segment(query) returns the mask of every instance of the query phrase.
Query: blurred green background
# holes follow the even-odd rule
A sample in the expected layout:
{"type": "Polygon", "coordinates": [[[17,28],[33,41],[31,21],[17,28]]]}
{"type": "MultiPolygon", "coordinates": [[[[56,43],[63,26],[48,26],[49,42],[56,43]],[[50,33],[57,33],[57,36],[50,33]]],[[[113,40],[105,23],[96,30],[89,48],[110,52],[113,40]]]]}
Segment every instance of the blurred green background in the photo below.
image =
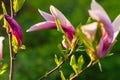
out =
{"type": "MultiPolygon", "coordinates": [[[[26,1],[23,7],[17,14],[15,18],[21,26],[23,30],[24,37],[23,44],[27,45],[26,46],[26,50],[20,52],[17,56],[15,63],[15,67],[14,80],[38,80],[40,76],[41,76],[48,71],[55,67],[56,65],[54,61],[54,54],[55,54],[59,55],[60,53],[58,48],[57,47],[58,43],[61,43],[62,38],[62,34],[54,30],[48,31],[39,31],[27,33],[26,30],[31,26],[36,23],[44,21],[43,17],[38,13],[38,8],[44,11],[49,12],[49,9],[50,5],[53,5],[61,11],[70,21],[74,26],[76,26],[80,23],[85,24],[86,20],[87,22],[88,14],[88,10],[90,7],[91,0],[26,0],[26,1]]],[[[105,58],[101,60],[103,70],[101,73],[100,71],[97,64],[92,67],[86,71],[77,79],[75,80],[118,80],[120,77],[120,36],[118,36],[117,40],[118,40],[111,52],[115,54],[114,55],[109,57],[105,57],[105,58]]],[[[120,1],[118,0],[97,0],[97,2],[101,4],[107,12],[111,19],[113,21],[118,14],[120,14],[120,1]]],[[[7,35],[5,31],[6,30],[1,27],[0,28],[0,35],[5,36],[6,38],[4,42],[3,59],[3,63],[7,63],[9,65],[9,56],[8,41],[7,35]]],[[[65,63],[63,67],[64,68],[63,71],[66,77],[68,77],[72,71],[72,68],[70,67],[68,62],[65,63]]],[[[61,80],[60,78],[59,71],[56,71],[47,78],[44,80],[61,80]]],[[[0,75],[0,80],[8,80],[9,68],[9,66],[6,72],[2,75],[0,75]]],[[[0,7],[1,5],[1,1],[4,1],[6,5],[8,10],[9,10],[9,0],[0,0],[0,7]]],[[[0,13],[2,13],[1,7],[0,9],[0,13]]],[[[0,26],[2,26],[2,22],[0,22],[0,26]]]]}

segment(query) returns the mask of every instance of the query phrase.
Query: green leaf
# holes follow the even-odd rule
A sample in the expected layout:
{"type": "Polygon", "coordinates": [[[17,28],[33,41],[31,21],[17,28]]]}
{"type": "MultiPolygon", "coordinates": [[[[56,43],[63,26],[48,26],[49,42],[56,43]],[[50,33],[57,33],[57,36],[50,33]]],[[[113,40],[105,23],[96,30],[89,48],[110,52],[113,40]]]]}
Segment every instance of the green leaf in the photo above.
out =
{"type": "Polygon", "coordinates": [[[9,66],[6,64],[4,64],[1,69],[3,70],[7,68],[9,66]]]}
{"type": "Polygon", "coordinates": [[[64,32],[60,23],[59,19],[56,18],[55,21],[57,26],[57,30],[62,33],[64,33],[64,32]]]}
{"type": "Polygon", "coordinates": [[[5,73],[8,66],[7,64],[3,64],[2,67],[0,64],[0,75],[4,74],[5,73]]]}
{"type": "Polygon", "coordinates": [[[59,61],[57,55],[55,53],[55,58],[54,59],[56,64],[59,65],[59,61]]]}
{"type": "Polygon", "coordinates": [[[2,16],[4,15],[0,14],[0,20],[4,17],[2,16]]]}
{"type": "Polygon", "coordinates": [[[70,60],[70,64],[75,73],[77,73],[77,67],[75,57],[76,56],[72,55],[70,60]]]}
{"type": "Polygon", "coordinates": [[[14,0],[13,3],[13,8],[15,13],[17,13],[22,7],[25,1],[26,0],[14,0]]]}
{"type": "Polygon", "coordinates": [[[99,22],[98,23],[96,33],[93,41],[93,45],[96,50],[96,47],[99,43],[102,36],[102,29],[100,28],[102,28],[99,22]]]}
{"type": "Polygon", "coordinates": [[[74,73],[71,73],[69,77],[69,79],[74,76],[74,73]]]}
{"type": "Polygon", "coordinates": [[[26,46],[24,45],[22,45],[18,48],[21,50],[25,50],[26,48],[26,46]]]}
{"type": "Polygon", "coordinates": [[[102,72],[102,67],[100,61],[98,61],[98,65],[101,72],[102,72]]]}
{"type": "Polygon", "coordinates": [[[4,2],[2,2],[2,4],[3,14],[7,14],[7,12],[4,2]]]}
{"type": "Polygon", "coordinates": [[[77,64],[78,70],[77,68],[78,72],[81,70],[84,63],[84,59],[82,54],[81,56],[79,56],[77,63],[77,64]]]}
{"type": "Polygon", "coordinates": [[[0,75],[5,74],[3,73],[7,71],[5,70],[0,70],[0,75]]]}
{"type": "Polygon", "coordinates": [[[65,51],[67,50],[64,50],[61,44],[58,44],[58,47],[61,53],[64,57],[66,56],[65,51]]]}
{"type": "Polygon", "coordinates": [[[62,80],[66,80],[66,79],[62,71],[60,71],[61,78],[62,80]]]}
{"type": "MultiPolygon", "coordinates": [[[[4,17],[4,23],[3,27],[5,28],[7,33],[9,32],[9,28],[8,27],[7,22],[4,17]]],[[[7,12],[4,2],[2,2],[2,6],[3,14],[7,14],[7,12]]]]}
{"type": "Polygon", "coordinates": [[[16,38],[13,34],[12,36],[12,44],[14,53],[17,53],[19,49],[18,43],[16,38]]]}
{"type": "Polygon", "coordinates": [[[55,58],[54,59],[56,64],[59,65],[62,61],[62,57],[59,58],[59,60],[56,54],[55,53],[55,58]]]}
{"type": "Polygon", "coordinates": [[[19,52],[17,51],[24,50],[26,49],[26,46],[24,45],[18,45],[18,41],[14,35],[12,33],[12,40],[13,52],[16,54],[19,52]]]}
{"type": "Polygon", "coordinates": [[[87,24],[91,23],[92,19],[91,17],[88,17],[88,19],[86,23],[87,24]]]}
{"type": "Polygon", "coordinates": [[[59,64],[63,61],[62,57],[60,56],[59,60],[59,64]]]}

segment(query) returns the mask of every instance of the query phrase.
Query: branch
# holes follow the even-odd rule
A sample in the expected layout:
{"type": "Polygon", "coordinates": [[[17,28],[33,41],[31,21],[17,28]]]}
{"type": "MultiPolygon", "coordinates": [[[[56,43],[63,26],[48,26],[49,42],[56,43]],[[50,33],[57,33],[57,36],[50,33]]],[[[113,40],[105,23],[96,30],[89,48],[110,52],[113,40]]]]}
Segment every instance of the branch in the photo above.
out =
{"type": "Polygon", "coordinates": [[[12,36],[11,31],[8,35],[9,39],[9,43],[10,55],[10,67],[9,80],[13,80],[14,67],[14,63],[15,57],[13,50],[12,43],[12,36]]]}
{"type": "Polygon", "coordinates": [[[75,80],[75,78],[76,78],[86,70],[92,66],[93,62],[94,61],[90,61],[88,65],[83,69],[76,74],[72,77],[71,76],[70,80],[75,80]]]}
{"type": "Polygon", "coordinates": [[[11,17],[13,17],[13,5],[12,0],[10,0],[10,5],[11,17]]]}
{"type": "MultiPolygon", "coordinates": [[[[13,73],[14,73],[14,61],[15,61],[15,55],[13,51],[13,47],[12,47],[12,33],[10,32],[8,33],[8,38],[9,38],[9,50],[10,50],[10,73],[9,73],[9,80],[13,80],[13,73]]],[[[10,11],[11,11],[11,17],[13,17],[13,7],[12,7],[13,5],[12,5],[12,0],[10,0],[10,11]]],[[[10,31],[10,30],[9,31],[10,31]]]]}
{"type": "Polygon", "coordinates": [[[74,51],[74,49],[71,49],[67,57],[57,66],[45,74],[40,78],[38,79],[41,80],[42,80],[47,77],[51,74],[62,66],[69,58],[73,53],[74,51]]]}

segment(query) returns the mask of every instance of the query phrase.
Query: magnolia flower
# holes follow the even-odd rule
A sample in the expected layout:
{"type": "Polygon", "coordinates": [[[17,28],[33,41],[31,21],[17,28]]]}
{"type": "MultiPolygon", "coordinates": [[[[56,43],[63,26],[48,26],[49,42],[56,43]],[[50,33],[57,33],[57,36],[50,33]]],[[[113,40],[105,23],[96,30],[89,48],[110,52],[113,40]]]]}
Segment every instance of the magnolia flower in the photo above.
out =
{"type": "Polygon", "coordinates": [[[91,42],[93,42],[93,36],[94,38],[99,22],[101,27],[102,33],[102,35],[97,46],[96,47],[95,53],[98,58],[103,58],[106,54],[110,48],[112,44],[115,40],[119,32],[120,28],[120,14],[112,23],[111,21],[104,9],[103,9],[101,5],[100,5],[94,0],[92,0],[91,7],[90,11],[89,9],[89,14],[91,18],[97,21],[97,22],[92,23],[87,25],[82,26],[82,31],[91,42]]]}
{"type": "Polygon", "coordinates": [[[0,59],[2,59],[2,53],[3,43],[4,37],[0,37],[0,59]]]}
{"type": "MultiPolygon", "coordinates": [[[[68,37],[71,42],[72,42],[73,38],[75,34],[75,30],[73,26],[61,12],[53,6],[50,6],[50,10],[51,14],[45,12],[40,10],[38,10],[41,15],[43,16],[46,21],[45,22],[41,22],[34,25],[30,27],[27,31],[28,32],[39,30],[44,30],[57,29],[56,20],[57,18],[60,22],[60,24],[67,37],[68,37]]],[[[66,49],[68,44],[65,44],[67,43],[63,40],[62,42],[64,47],[66,47],[66,49]]]]}
{"type": "Polygon", "coordinates": [[[16,37],[15,38],[17,41],[17,46],[20,46],[22,43],[23,36],[21,27],[20,26],[13,18],[8,15],[4,15],[5,19],[7,22],[10,29],[11,34],[12,32],[12,37],[16,37]]]}

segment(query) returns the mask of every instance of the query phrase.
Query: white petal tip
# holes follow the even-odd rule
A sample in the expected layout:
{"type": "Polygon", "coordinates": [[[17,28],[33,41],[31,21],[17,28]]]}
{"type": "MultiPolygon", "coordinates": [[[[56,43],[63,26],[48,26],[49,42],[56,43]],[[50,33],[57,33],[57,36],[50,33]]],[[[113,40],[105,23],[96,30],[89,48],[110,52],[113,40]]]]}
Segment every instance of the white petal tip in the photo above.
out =
{"type": "Polygon", "coordinates": [[[31,32],[31,30],[29,29],[27,29],[26,32],[31,32]]]}
{"type": "Polygon", "coordinates": [[[51,12],[55,12],[56,10],[56,8],[52,5],[50,5],[50,10],[51,12]]]}
{"type": "Polygon", "coordinates": [[[97,1],[93,0],[92,1],[92,3],[97,1]]]}
{"type": "Polygon", "coordinates": [[[43,11],[39,9],[38,8],[38,12],[41,14],[43,11]]]}
{"type": "Polygon", "coordinates": [[[50,5],[50,8],[54,8],[54,6],[52,5],[50,5]]]}
{"type": "Polygon", "coordinates": [[[5,39],[2,35],[0,38],[1,42],[2,41],[5,39]]]}

